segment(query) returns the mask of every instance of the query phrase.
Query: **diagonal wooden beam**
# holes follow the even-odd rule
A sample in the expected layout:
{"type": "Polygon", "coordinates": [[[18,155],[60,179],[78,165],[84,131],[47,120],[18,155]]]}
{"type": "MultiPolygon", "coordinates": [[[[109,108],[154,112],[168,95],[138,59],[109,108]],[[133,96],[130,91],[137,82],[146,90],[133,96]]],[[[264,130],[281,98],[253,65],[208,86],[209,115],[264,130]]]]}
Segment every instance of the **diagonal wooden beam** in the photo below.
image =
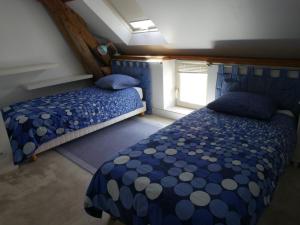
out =
{"type": "Polygon", "coordinates": [[[81,62],[87,73],[94,74],[97,78],[102,76],[110,72],[106,67],[110,67],[111,59],[109,55],[104,55],[96,54],[97,47],[101,44],[89,31],[87,25],[84,20],[61,0],[38,0],[44,5],[55,22],[57,26],[62,33],[69,45],[73,50],[81,62]]]}

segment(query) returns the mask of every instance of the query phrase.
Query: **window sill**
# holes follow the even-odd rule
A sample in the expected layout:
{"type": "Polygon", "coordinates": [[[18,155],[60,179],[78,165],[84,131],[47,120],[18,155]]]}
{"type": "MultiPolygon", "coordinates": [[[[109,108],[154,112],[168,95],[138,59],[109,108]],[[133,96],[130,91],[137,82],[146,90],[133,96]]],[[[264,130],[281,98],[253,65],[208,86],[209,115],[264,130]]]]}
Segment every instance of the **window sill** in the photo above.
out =
{"type": "Polygon", "coordinates": [[[194,110],[195,109],[185,108],[186,107],[172,106],[174,107],[169,107],[165,109],[165,110],[176,113],[184,115],[187,115],[193,112],[194,110]]]}

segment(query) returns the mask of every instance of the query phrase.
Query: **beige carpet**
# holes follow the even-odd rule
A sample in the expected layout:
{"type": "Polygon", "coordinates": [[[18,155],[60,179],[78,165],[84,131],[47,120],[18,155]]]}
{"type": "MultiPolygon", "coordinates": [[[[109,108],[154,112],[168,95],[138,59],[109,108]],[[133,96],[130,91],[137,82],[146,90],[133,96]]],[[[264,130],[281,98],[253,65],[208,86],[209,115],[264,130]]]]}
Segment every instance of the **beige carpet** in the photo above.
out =
{"type": "MultiPolygon", "coordinates": [[[[49,151],[40,155],[37,161],[23,166],[15,172],[6,175],[0,176],[0,224],[3,225],[101,225],[116,225],[121,223],[111,220],[107,213],[101,221],[95,218],[88,216],[83,209],[84,194],[91,178],[90,174],[62,156],[54,151],[49,151]]],[[[289,167],[281,178],[279,185],[271,205],[265,212],[258,225],[300,225],[300,169],[289,167]]]]}
{"type": "Polygon", "coordinates": [[[91,179],[91,175],[63,157],[54,151],[51,151],[41,154],[36,162],[28,164],[22,167],[16,172],[9,175],[0,176],[0,225],[68,225],[99,224],[99,222],[86,214],[83,210],[83,202],[86,186],[91,179]]]}

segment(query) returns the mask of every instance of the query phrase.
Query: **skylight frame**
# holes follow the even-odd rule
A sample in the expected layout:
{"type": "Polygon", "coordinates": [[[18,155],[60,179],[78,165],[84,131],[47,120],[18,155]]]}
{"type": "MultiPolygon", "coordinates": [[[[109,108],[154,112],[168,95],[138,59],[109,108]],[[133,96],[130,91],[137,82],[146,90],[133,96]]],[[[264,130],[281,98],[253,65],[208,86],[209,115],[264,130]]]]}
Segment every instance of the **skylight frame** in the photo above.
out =
{"type": "Polygon", "coordinates": [[[152,20],[148,19],[144,19],[144,20],[131,21],[129,22],[129,26],[130,26],[133,32],[134,33],[138,33],[151,32],[158,31],[158,29],[152,20]]]}

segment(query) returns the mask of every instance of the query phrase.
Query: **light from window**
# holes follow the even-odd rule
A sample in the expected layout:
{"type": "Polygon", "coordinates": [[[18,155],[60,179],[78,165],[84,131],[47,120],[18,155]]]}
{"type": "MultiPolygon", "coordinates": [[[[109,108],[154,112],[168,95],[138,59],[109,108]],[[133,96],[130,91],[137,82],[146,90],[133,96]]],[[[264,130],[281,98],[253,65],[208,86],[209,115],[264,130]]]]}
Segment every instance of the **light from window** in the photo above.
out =
{"type": "Polygon", "coordinates": [[[156,31],[157,29],[155,25],[152,21],[147,19],[148,20],[144,20],[138,21],[130,22],[131,28],[132,26],[133,31],[137,32],[141,32],[156,31]]]}
{"type": "Polygon", "coordinates": [[[207,104],[207,82],[208,78],[207,69],[207,65],[202,62],[179,62],[177,65],[177,105],[179,106],[191,108],[198,108],[207,104]]]}
{"type": "Polygon", "coordinates": [[[193,73],[179,73],[179,101],[189,103],[193,105],[203,106],[206,105],[207,91],[207,74],[193,73]]]}

